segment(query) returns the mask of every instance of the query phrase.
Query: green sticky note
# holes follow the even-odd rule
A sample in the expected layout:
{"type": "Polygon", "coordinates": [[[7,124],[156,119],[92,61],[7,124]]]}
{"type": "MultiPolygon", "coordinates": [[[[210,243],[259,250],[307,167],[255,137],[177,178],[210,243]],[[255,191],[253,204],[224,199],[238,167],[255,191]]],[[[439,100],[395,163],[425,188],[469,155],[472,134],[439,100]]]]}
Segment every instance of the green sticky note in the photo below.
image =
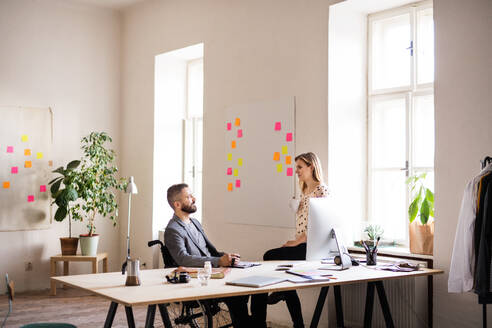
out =
{"type": "Polygon", "coordinates": [[[242,158],[238,158],[238,166],[242,166],[243,164],[243,159],[242,158]]]}
{"type": "Polygon", "coordinates": [[[282,164],[277,164],[277,172],[282,172],[282,164]]]}
{"type": "Polygon", "coordinates": [[[286,146],[282,146],[282,152],[281,150],[282,154],[288,154],[288,147],[286,146]]]}

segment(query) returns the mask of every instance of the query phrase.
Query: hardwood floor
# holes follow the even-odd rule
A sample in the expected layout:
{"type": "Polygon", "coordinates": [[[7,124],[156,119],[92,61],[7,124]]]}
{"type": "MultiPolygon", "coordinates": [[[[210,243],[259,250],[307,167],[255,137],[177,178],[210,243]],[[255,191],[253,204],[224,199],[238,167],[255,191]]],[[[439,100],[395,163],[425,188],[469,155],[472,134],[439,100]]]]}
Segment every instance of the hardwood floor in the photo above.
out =
{"type": "MultiPolygon", "coordinates": [[[[70,288],[65,289],[57,288],[57,296],[50,296],[48,290],[34,292],[16,293],[14,299],[12,312],[8,318],[5,327],[11,328],[18,327],[25,324],[37,322],[59,322],[70,323],[80,328],[87,327],[103,327],[110,304],[108,300],[83,291],[70,288]]],[[[147,306],[138,306],[133,308],[133,311],[137,327],[143,327],[145,322],[147,306]]],[[[120,305],[117,310],[115,318],[112,327],[120,328],[127,327],[126,317],[124,307],[120,305]]],[[[8,310],[8,300],[6,295],[0,295],[0,324],[3,320],[8,310]]],[[[163,327],[162,321],[157,311],[155,318],[154,327],[163,327]]],[[[281,328],[282,326],[268,323],[268,326],[274,328],[281,328]]]]}

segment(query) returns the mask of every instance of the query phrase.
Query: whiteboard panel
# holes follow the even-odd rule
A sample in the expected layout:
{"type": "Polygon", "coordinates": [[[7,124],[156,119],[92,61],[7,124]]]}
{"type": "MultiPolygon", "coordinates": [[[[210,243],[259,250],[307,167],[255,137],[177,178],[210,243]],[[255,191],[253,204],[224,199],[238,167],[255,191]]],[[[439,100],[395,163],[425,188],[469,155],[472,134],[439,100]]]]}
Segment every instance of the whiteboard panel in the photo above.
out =
{"type": "Polygon", "coordinates": [[[1,118],[0,141],[0,231],[47,229],[50,225],[51,219],[49,187],[47,183],[51,180],[52,160],[52,111],[48,108],[0,107],[1,118]]]}
{"type": "Polygon", "coordinates": [[[225,203],[225,215],[227,221],[233,223],[285,227],[295,227],[295,215],[288,207],[289,200],[295,195],[295,97],[290,97],[282,99],[232,106],[226,110],[226,119],[224,123],[225,144],[224,161],[226,165],[224,172],[226,182],[223,187],[225,203]]]}

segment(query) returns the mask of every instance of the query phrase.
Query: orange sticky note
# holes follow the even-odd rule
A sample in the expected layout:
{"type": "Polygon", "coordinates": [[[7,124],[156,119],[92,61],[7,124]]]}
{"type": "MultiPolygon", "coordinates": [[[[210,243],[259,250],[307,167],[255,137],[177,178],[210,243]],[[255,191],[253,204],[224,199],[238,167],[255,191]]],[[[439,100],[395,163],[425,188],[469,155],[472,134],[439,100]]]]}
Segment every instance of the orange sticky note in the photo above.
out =
{"type": "Polygon", "coordinates": [[[273,160],[275,161],[279,161],[280,159],[280,153],[278,152],[274,152],[273,160]]]}
{"type": "Polygon", "coordinates": [[[286,156],[286,164],[291,164],[291,156],[286,156]]]}
{"type": "Polygon", "coordinates": [[[240,126],[240,118],[236,118],[235,121],[235,126],[240,126]]]}
{"type": "Polygon", "coordinates": [[[236,148],[236,141],[232,141],[231,144],[231,148],[234,148],[232,149],[236,148]]]}
{"type": "Polygon", "coordinates": [[[10,182],[9,181],[5,181],[4,183],[3,181],[3,188],[6,189],[10,188],[10,182]]]}
{"type": "Polygon", "coordinates": [[[49,159],[48,164],[51,168],[53,166],[53,162],[54,161],[50,160],[49,159]]]}
{"type": "Polygon", "coordinates": [[[233,189],[233,184],[232,183],[228,183],[227,191],[228,189],[228,191],[232,191],[233,189]]]}
{"type": "Polygon", "coordinates": [[[31,168],[32,166],[32,162],[30,161],[25,161],[25,163],[24,167],[27,168],[31,168]]]}
{"type": "Polygon", "coordinates": [[[24,155],[27,156],[31,156],[31,150],[29,149],[25,149],[24,151],[24,155]]]}

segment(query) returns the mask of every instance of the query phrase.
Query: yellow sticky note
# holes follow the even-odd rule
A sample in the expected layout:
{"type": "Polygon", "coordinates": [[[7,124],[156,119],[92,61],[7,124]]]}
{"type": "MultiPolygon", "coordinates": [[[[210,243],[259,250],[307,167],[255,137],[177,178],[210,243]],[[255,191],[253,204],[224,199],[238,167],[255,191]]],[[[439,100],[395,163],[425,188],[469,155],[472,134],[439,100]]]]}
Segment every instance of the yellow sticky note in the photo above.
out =
{"type": "Polygon", "coordinates": [[[230,161],[232,160],[232,155],[233,154],[229,153],[227,155],[227,160],[230,161]]]}
{"type": "Polygon", "coordinates": [[[236,176],[237,178],[238,174],[238,169],[234,169],[233,172],[233,176],[236,176]]]}
{"type": "Polygon", "coordinates": [[[30,156],[31,154],[31,150],[29,149],[25,149],[24,152],[25,157],[26,156],[30,156]]]}
{"type": "Polygon", "coordinates": [[[3,181],[3,187],[4,189],[8,189],[10,186],[10,182],[9,181],[5,181],[4,183],[3,181]]]}
{"type": "Polygon", "coordinates": [[[236,148],[236,141],[232,141],[231,144],[231,148],[234,148],[232,149],[236,148]]]}
{"type": "Polygon", "coordinates": [[[232,183],[228,183],[227,191],[228,189],[228,191],[232,191],[233,189],[233,184],[232,183]]]}
{"type": "Polygon", "coordinates": [[[282,154],[287,154],[288,152],[288,147],[286,146],[282,146],[282,154]]]}
{"type": "Polygon", "coordinates": [[[286,163],[287,165],[291,164],[291,156],[286,156],[286,163]]]}
{"type": "Polygon", "coordinates": [[[235,121],[235,126],[240,126],[240,118],[236,118],[235,121]]]}
{"type": "Polygon", "coordinates": [[[238,166],[242,166],[243,164],[243,159],[242,158],[238,158],[238,166]]]}
{"type": "Polygon", "coordinates": [[[43,153],[41,152],[37,152],[36,155],[37,160],[38,159],[42,159],[43,157],[43,153]]]}
{"type": "Polygon", "coordinates": [[[273,160],[275,161],[279,161],[280,159],[280,153],[278,152],[274,152],[273,160]]]}
{"type": "Polygon", "coordinates": [[[21,138],[22,143],[23,142],[27,142],[28,140],[28,136],[26,135],[22,135],[21,138]]]}
{"type": "Polygon", "coordinates": [[[282,172],[282,164],[277,164],[277,172],[282,172]]]}
{"type": "Polygon", "coordinates": [[[25,163],[24,167],[27,168],[31,168],[32,166],[32,162],[30,161],[25,161],[25,163]]]}

